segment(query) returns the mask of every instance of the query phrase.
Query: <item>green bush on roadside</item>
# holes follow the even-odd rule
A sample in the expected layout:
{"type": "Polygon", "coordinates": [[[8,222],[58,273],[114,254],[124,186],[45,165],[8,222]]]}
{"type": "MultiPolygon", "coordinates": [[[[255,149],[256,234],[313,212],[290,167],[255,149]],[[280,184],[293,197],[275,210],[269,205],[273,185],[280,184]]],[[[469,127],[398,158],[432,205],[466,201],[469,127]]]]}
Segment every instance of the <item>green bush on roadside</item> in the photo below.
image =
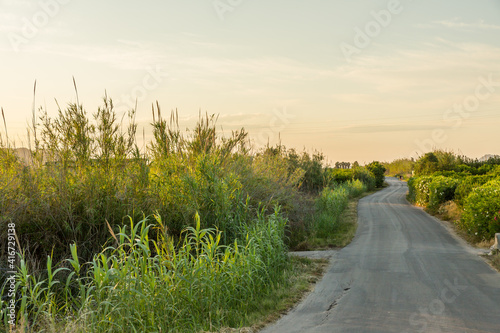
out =
{"type": "Polygon", "coordinates": [[[454,197],[457,204],[462,208],[467,198],[472,190],[483,185],[493,178],[489,175],[472,175],[474,176],[465,177],[461,180],[455,191],[455,195],[454,197]]]}
{"type": "Polygon", "coordinates": [[[378,187],[382,187],[385,179],[385,175],[386,169],[380,162],[376,161],[374,161],[367,165],[366,168],[368,170],[374,175],[375,179],[375,186],[378,187]]]}
{"type": "Polygon", "coordinates": [[[473,189],[465,201],[464,206],[464,213],[461,221],[460,222],[461,227],[470,234],[481,240],[486,239],[491,239],[494,235],[496,233],[500,232],[500,225],[498,222],[498,213],[500,210],[500,180],[493,180],[481,186],[473,189]]]}
{"type": "Polygon", "coordinates": [[[429,197],[428,208],[432,210],[438,210],[439,206],[447,201],[454,199],[455,191],[457,187],[461,180],[455,178],[442,176],[433,177],[428,185],[429,193],[429,197]]]}
{"type": "Polygon", "coordinates": [[[408,186],[409,190],[408,195],[408,200],[418,205],[424,207],[428,205],[430,192],[429,186],[433,178],[429,176],[422,176],[420,177],[413,177],[408,180],[408,186]]]}
{"type": "Polygon", "coordinates": [[[339,169],[329,168],[325,171],[326,179],[326,183],[330,186],[335,186],[335,184],[341,184],[350,181],[360,180],[367,188],[367,190],[373,190],[376,186],[376,182],[374,174],[365,167],[356,167],[351,169],[339,169]]]}

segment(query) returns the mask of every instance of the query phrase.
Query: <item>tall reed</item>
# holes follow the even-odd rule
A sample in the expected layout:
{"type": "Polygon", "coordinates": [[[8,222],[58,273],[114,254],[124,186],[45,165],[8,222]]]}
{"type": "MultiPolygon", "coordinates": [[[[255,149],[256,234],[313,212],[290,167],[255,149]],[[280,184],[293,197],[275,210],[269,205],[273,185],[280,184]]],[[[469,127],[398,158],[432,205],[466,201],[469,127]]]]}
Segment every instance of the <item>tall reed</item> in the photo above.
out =
{"type": "MultiPolygon", "coordinates": [[[[277,208],[271,216],[259,216],[241,237],[232,244],[226,246],[221,244],[222,232],[211,228],[203,229],[198,214],[195,218],[195,227],[186,227],[180,244],[175,245],[159,215],[155,215],[153,225],[147,217],[136,223],[129,217],[129,225],[122,226],[117,233],[112,233],[116,243],[94,256],[92,261],[81,265],[75,244],[70,246],[72,257],[57,265],[53,265],[52,258],[47,258],[47,278],[40,278],[30,272],[23,257],[17,277],[20,303],[17,319],[21,331],[26,330],[54,332],[191,332],[216,329],[224,326],[234,327],[246,324],[245,313],[258,308],[261,301],[275,285],[286,283],[284,271],[288,262],[282,237],[286,223],[277,208]],[[156,239],[149,238],[151,229],[156,229],[156,239]]],[[[5,304],[2,304],[2,320],[6,323],[5,304]]]]}

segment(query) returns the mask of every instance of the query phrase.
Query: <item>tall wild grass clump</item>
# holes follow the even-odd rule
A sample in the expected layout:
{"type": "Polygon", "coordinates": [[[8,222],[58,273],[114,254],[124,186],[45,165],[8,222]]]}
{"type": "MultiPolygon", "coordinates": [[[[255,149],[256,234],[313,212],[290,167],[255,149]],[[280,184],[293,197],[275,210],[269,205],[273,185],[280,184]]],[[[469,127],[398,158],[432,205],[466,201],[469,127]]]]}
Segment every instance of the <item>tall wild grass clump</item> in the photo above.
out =
{"type": "MultiPolygon", "coordinates": [[[[30,272],[23,257],[17,277],[20,303],[17,315],[18,331],[75,332],[193,332],[246,325],[245,313],[253,309],[258,309],[263,298],[278,284],[286,283],[284,272],[287,262],[283,235],[286,221],[277,210],[269,216],[261,215],[247,227],[240,240],[226,246],[221,244],[222,232],[214,228],[202,229],[199,216],[195,215],[195,227],[188,227],[182,231],[183,237],[177,247],[158,214],[152,224],[147,217],[136,223],[129,217],[129,225],[122,226],[114,236],[114,245],[108,247],[86,263],[81,263],[76,244],[70,245],[71,257],[55,267],[50,256],[47,261],[47,278],[40,278],[30,272]],[[150,232],[155,229],[156,239],[150,239],[150,232]]],[[[3,311],[2,320],[7,328],[6,316],[3,311]]]]}
{"type": "Polygon", "coordinates": [[[346,208],[350,198],[354,198],[359,196],[367,190],[367,186],[359,180],[355,180],[353,181],[348,181],[337,185],[332,188],[330,187],[324,189],[320,194],[316,201],[317,213],[313,225],[313,232],[315,237],[322,238],[328,238],[334,236],[340,225],[340,217],[342,213],[346,208]]]}

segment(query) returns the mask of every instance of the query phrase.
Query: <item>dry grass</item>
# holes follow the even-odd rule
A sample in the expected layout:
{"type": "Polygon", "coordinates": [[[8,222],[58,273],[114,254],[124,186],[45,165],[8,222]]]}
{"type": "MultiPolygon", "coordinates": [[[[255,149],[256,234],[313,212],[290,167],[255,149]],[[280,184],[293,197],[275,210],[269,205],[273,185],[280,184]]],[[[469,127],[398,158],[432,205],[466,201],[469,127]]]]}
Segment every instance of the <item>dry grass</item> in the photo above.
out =
{"type": "Polygon", "coordinates": [[[488,259],[490,260],[492,265],[496,270],[500,272],[500,254],[498,251],[497,254],[494,255],[489,257],[488,259]]]}
{"type": "Polygon", "coordinates": [[[477,247],[487,249],[492,248],[490,247],[494,245],[494,239],[490,239],[492,240],[484,240],[480,242],[475,244],[477,247]]]}
{"type": "Polygon", "coordinates": [[[437,211],[434,215],[438,218],[442,220],[451,222],[451,225],[456,234],[458,234],[461,238],[465,240],[470,244],[476,247],[484,249],[489,249],[494,243],[494,239],[488,240],[484,240],[477,242],[477,240],[463,230],[458,227],[457,224],[460,220],[463,212],[459,206],[453,201],[448,201],[443,204],[439,207],[437,211]]]}
{"type": "Polygon", "coordinates": [[[487,255],[481,255],[481,257],[485,259],[490,266],[499,272],[500,272],[500,250],[497,249],[492,251],[494,253],[487,255]]]}
{"type": "Polygon", "coordinates": [[[450,225],[454,232],[458,235],[468,243],[474,246],[479,246],[473,238],[467,233],[462,229],[458,227],[458,223],[460,220],[462,215],[462,211],[454,201],[448,201],[443,204],[435,211],[431,211],[426,209],[426,212],[437,217],[439,219],[445,221],[451,222],[450,225]]]}
{"type": "Polygon", "coordinates": [[[436,216],[441,219],[455,223],[461,219],[462,211],[454,201],[447,201],[438,208],[436,216]]]}

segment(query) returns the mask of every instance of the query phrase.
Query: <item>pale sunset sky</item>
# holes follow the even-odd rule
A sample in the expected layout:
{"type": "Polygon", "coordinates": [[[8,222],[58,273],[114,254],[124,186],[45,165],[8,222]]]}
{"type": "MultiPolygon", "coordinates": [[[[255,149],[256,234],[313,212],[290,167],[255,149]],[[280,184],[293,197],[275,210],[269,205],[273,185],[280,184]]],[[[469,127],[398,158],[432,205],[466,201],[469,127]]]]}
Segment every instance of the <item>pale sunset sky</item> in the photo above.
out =
{"type": "MultiPolygon", "coordinates": [[[[391,0],[387,1],[361,0],[150,0],[146,1],[116,0],[0,0],[0,105],[4,110],[10,139],[19,147],[26,146],[26,128],[32,117],[33,85],[37,81],[35,106],[45,108],[49,115],[57,116],[56,98],[62,107],[76,100],[72,76],[76,80],[80,101],[89,114],[95,113],[106,91],[113,100],[119,113],[123,114],[137,102],[138,141],[142,141],[142,128],[149,138],[151,117],[151,103],[157,100],[166,116],[173,109],[178,109],[181,126],[192,127],[200,112],[219,115],[218,126],[226,133],[244,126],[257,149],[268,143],[275,144],[280,136],[283,145],[301,150],[323,152],[331,163],[342,161],[368,163],[374,160],[386,161],[413,156],[438,148],[450,150],[475,158],[487,154],[500,154],[500,0],[391,0]]],[[[5,134],[2,122],[0,133],[5,134]]]]}

